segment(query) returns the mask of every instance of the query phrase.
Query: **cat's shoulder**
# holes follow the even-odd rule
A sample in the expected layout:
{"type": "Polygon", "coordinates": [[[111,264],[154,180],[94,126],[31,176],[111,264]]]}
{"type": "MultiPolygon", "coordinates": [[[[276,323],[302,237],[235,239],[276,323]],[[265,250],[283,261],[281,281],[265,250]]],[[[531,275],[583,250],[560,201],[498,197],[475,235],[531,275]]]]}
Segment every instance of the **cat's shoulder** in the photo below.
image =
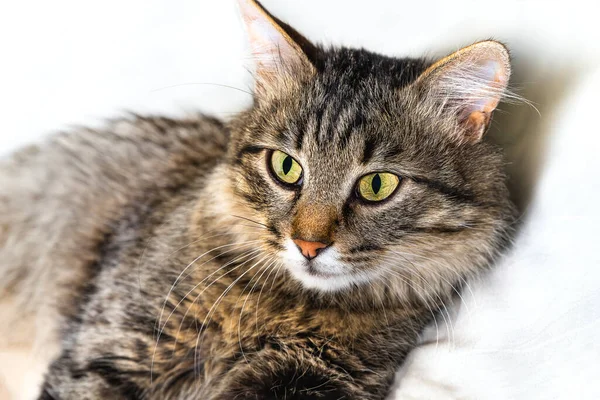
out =
{"type": "Polygon", "coordinates": [[[132,140],[140,139],[145,140],[154,140],[153,144],[171,145],[183,141],[190,145],[194,144],[194,140],[202,139],[202,144],[206,144],[207,140],[216,142],[227,141],[229,132],[224,121],[212,116],[200,113],[196,113],[182,118],[173,118],[165,116],[128,113],[126,116],[108,120],[103,131],[113,134],[115,139],[132,140]]]}
{"type": "Polygon", "coordinates": [[[137,147],[140,152],[144,152],[149,156],[154,156],[165,153],[169,154],[178,153],[194,153],[198,156],[213,156],[223,154],[226,150],[229,137],[229,131],[224,122],[214,117],[199,113],[182,118],[173,118],[165,116],[135,114],[130,112],[126,116],[108,120],[101,129],[81,128],[68,133],[57,139],[64,142],[70,142],[104,150],[107,145],[115,151],[119,151],[121,147],[127,150],[132,146],[137,147]]]}
{"type": "Polygon", "coordinates": [[[194,114],[187,117],[178,119],[161,116],[143,115],[130,113],[125,116],[108,120],[99,127],[76,127],[50,135],[43,141],[29,145],[0,160],[0,174],[18,175],[23,173],[40,178],[46,175],[40,172],[52,170],[58,171],[68,168],[59,175],[79,175],[83,178],[87,175],[96,175],[99,170],[117,170],[126,175],[144,171],[164,171],[175,167],[179,170],[185,169],[188,165],[198,167],[212,165],[225,155],[229,138],[229,131],[225,123],[219,119],[201,114],[194,114]]]}

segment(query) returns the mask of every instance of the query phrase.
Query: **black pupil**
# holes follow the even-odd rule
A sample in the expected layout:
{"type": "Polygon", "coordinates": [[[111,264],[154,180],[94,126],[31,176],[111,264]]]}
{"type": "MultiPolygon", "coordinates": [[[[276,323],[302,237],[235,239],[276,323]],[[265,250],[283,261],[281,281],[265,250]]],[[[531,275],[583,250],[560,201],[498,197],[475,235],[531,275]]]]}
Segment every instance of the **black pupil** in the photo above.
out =
{"type": "Polygon", "coordinates": [[[372,182],[372,187],[374,194],[378,194],[381,188],[381,178],[379,174],[377,174],[373,177],[372,182]]]}
{"type": "Polygon", "coordinates": [[[284,174],[287,175],[290,171],[292,167],[293,163],[292,157],[288,156],[283,160],[282,166],[284,174]]]}

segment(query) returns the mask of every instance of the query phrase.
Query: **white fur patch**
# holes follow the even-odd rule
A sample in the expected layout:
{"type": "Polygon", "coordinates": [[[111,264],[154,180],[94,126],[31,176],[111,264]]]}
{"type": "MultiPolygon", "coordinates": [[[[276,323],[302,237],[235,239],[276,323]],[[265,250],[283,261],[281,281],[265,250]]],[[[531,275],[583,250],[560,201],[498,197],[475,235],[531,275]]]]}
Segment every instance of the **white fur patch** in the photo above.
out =
{"type": "Polygon", "coordinates": [[[352,271],[352,267],[340,261],[340,256],[338,251],[332,247],[323,250],[317,257],[310,261],[305,258],[290,238],[285,243],[286,250],[283,252],[282,257],[288,270],[294,278],[301,282],[304,287],[328,292],[341,290],[355,284],[365,283],[369,280],[369,276],[363,273],[357,273],[352,271]]]}

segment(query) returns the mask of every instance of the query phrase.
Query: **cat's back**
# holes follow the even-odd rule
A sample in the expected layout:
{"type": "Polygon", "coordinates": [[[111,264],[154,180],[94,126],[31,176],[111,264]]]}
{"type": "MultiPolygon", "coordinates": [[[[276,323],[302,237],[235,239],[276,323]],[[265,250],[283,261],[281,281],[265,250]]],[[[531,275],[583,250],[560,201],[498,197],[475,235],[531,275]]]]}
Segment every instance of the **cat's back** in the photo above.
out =
{"type": "MultiPolygon", "coordinates": [[[[96,258],[97,245],[115,220],[119,219],[125,208],[152,197],[169,195],[180,187],[200,179],[224,158],[228,139],[227,130],[219,120],[201,116],[183,120],[137,116],[112,122],[102,130],[82,129],[53,136],[43,143],[25,148],[0,162],[0,277],[0,295],[5,291],[14,291],[27,280],[40,278],[40,274],[58,273],[57,268],[67,271],[77,269],[75,264],[92,261],[96,258]]],[[[50,280],[58,280],[60,276],[55,276],[50,280]]]]}
{"type": "MultiPolygon", "coordinates": [[[[0,327],[0,348],[29,348],[52,340],[60,319],[75,312],[74,296],[93,275],[94,262],[98,259],[100,246],[116,221],[138,203],[153,199],[159,201],[175,196],[181,188],[197,183],[225,157],[228,134],[226,127],[216,119],[200,116],[181,120],[136,116],[111,122],[103,130],[81,129],[53,136],[45,142],[24,149],[0,161],[0,314],[5,328],[0,327]],[[44,327],[44,336],[38,327],[44,327]]],[[[3,368],[0,364],[0,379],[3,368]]]]}

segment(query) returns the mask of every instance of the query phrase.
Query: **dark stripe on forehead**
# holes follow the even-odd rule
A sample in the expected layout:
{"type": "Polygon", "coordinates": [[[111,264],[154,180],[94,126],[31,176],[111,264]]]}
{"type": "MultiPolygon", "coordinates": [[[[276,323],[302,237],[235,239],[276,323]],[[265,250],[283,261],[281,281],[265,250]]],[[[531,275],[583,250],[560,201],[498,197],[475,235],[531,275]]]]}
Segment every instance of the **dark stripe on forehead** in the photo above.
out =
{"type": "Polygon", "coordinates": [[[297,151],[301,151],[303,147],[304,141],[307,136],[313,133],[312,131],[319,122],[314,113],[307,109],[303,109],[298,119],[298,122],[296,123],[293,131],[295,135],[294,140],[294,146],[297,151]]]}
{"type": "Polygon", "coordinates": [[[340,101],[332,102],[331,106],[329,130],[327,132],[327,139],[331,141],[335,139],[339,139],[343,137],[342,135],[346,134],[348,127],[352,128],[351,127],[350,123],[345,121],[344,119],[346,115],[346,109],[344,102],[340,101]]]}
{"type": "Polygon", "coordinates": [[[362,126],[366,123],[366,117],[362,109],[359,108],[355,110],[355,114],[354,119],[352,123],[353,128],[358,128],[362,126]]]}
{"type": "Polygon", "coordinates": [[[362,164],[367,164],[372,158],[375,150],[376,144],[375,140],[372,138],[366,138],[364,142],[364,146],[363,150],[362,161],[361,159],[362,164]]]}
{"type": "Polygon", "coordinates": [[[324,104],[324,108],[322,114],[321,113],[320,129],[318,133],[317,140],[318,144],[328,143],[332,138],[333,133],[335,127],[334,123],[339,114],[339,110],[337,110],[338,104],[330,99],[324,104]]]}
{"type": "MultiPolygon", "coordinates": [[[[317,109],[312,115],[311,117],[314,122],[313,124],[310,124],[311,127],[314,126],[314,131],[310,132],[310,133],[314,139],[318,142],[318,139],[320,135],[320,132],[322,128],[322,121],[324,112],[324,108],[325,107],[321,106],[317,108],[317,109]]],[[[301,144],[300,144],[296,146],[300,149],[301,148],[301,144]]]]}
{"type": "Polygon", "coordinates": [[[397,156],[403,152],[403,149],[399,143],[382,143],[377,139],[373,137],[365,138],[361,163],[368,164],[377,154],[377,158],[381,161],[388,162],[393,164],[398,162],[397,156]]]}
{"type": "Polygon", "coordinates": [[[296,131],[295,143],[295,147],[297,151],[303,150],[302,149],[302,147],[307,127],[303,126],[304,127],[298,127],[296,131]]]}
{"type": "Polygon", "coordinates": [[[344,125],[340,127],[338,123],[339,128],[337,134],[338,139],[342,148],[346,148],[350,142],[352,135],[356,133],[359,127],[363,124],[364,118],[362,112],[355,102],[346,107],[344,112],[340,114],[343,115],[344,121],[344,125]]]}

